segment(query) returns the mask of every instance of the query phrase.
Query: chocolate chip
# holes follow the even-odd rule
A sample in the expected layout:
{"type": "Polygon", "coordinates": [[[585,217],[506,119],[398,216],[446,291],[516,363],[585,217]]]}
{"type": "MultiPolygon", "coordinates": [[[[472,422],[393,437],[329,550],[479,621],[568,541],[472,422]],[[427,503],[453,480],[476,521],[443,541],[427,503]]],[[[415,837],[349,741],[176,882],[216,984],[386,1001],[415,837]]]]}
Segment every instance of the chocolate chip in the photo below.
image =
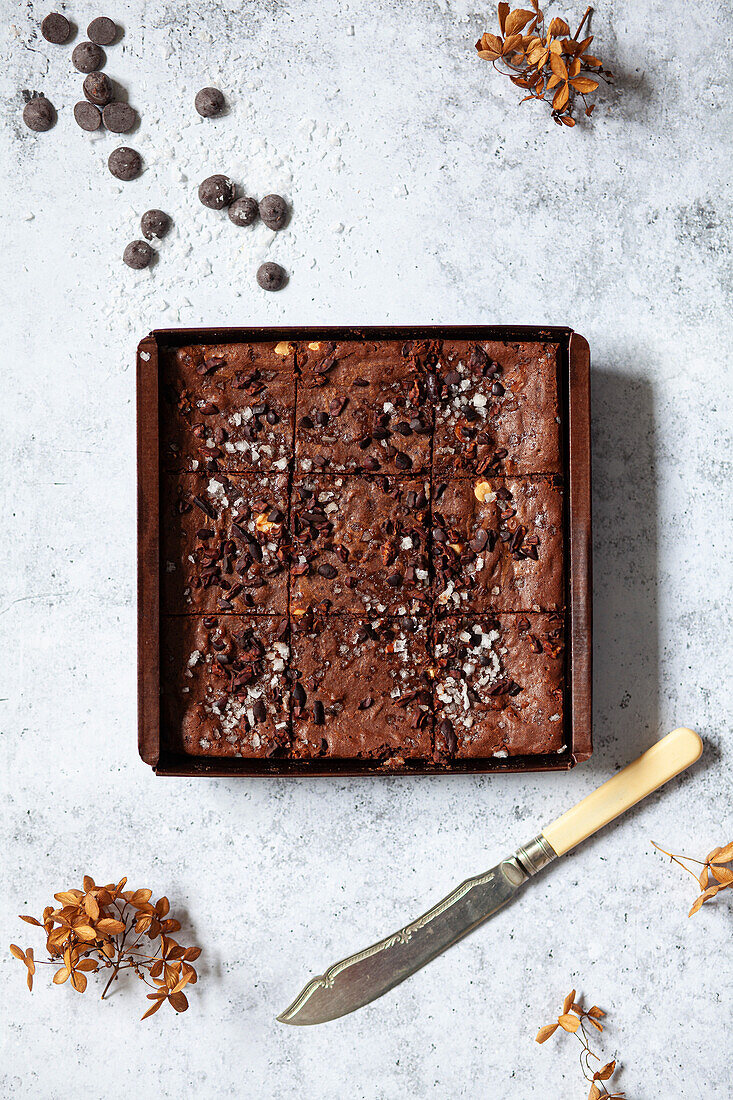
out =
{"type": "Polygon", "coordinates": [[[51,13],[43,19],[41,26],[41,32],[44,38],[49,42],[53,44],[64,44],[69,39],[71,32],[71,26],[68,20],[60,13],[51,13]]]}
{"type": "Polygon", "coordinates": [[[52,128],[56,120],[56,113],[54,107],[45,96],[34,96],[25,106],[23,112],[23,121],[28,128],[36,132],[46,132],[52,128]]]}
{"type": "Polygon", "coordinates": [[[233,182],[226,175],[216,174],[207,178],[199,185],[198,196],[202,204],[211,209],[220,210],[228,206],[235,200],[235,188],[233,182]]]}
{"type": "Polygon", "coordinates": [[[228,209],[228,215],[233,224],[242,227],[251,225],[257,217],[258,213],[258,205],[255,199],[250,197],[241,197],[232,203],[228,209]]]}
{"type": "Polygon", "coordinates": [[[105,17],[97,17],[87,26],[87,34],[92,43],[101,46],[107,46],[112,44],[115,40],[117,36],[117,27],[112,19],[105,17]]]}
{"type": "Polygon", "coordinates": [[[112,133],[127,133],[134,128],[137,118],[137,113],[129,104],[121,102],[109,102],[103,109],[103,119],[105,127],[112,133]]]}
{"type": "Polygon", "coordinates": [[[83,83],[83,89],[85,97],[91,102],[99,106],[103,106],[110,103],[114,94],[112,83],[108,76],[105,73],[96,71],[87,75],[83,83]]]}
{"type": "Polygon", "coordinates": [[[215,117],[221,114],[225,107],[226,103],[224,95],[219,89],[212,87],[205,87],[196,94],[195,101],[195,108],[199,115],[206,118],[215,117]]]}
{"type": "Polygon", "coordinates": [[[505,388],[499,381],[495,381],[492,385],[491,390],[492,394],[496,396],[503,396],[505,392],[505,388]]]}
{"type": "Polygon", "coordinates": [[[402,452],[397,451],[394,457],[395,465],[400,469],[407,470],[412,468],[412,461],[410,457],[402,452]]]}
{"type": "Polygon", "coordinates": [[[334,579],[338,574],[337,570],[331,565],[327,563],[323,563],[318,566],[317,571],[319,575],[327,579],[334,579]]]}
{"type": "Polygon", "coordinates": [[[281,229],[285,224],[287,220],[288,209],[284,199],[280,195],[268,194],[259,202],[259,210],[260,216],[265,225],[272,230],[276,231],[281,229]]]}
{"type": "Polygon", "coordinates": [[[325,713],[323,705],[320,700],[316,700],[313,706],[313,723],[316,725],[325,725],[325,713]]]}
{"type": "Polygon", "coordinates": [[[387,585],[393,588],[397,588],[401,586],[403,579],[401,574],[396,573],[387,577],[386,581],[387,585]]]}
{"type": "Polygon", "coordinates": [[[260,723],[265,722],[267,715],[266,704],[262,698],[258,698],[254,703],[253,708],[253,715],[255,722],[260,723]]]}
{"type": "Polygon", "coordinates": [[[293,690],[293,700],[297,708],[302,709],[306,703],[307,697],[305,690],[300,682],[297,682],[293,690]]]}
{"type": "Polygon", "coordinates": [[[100,70],[105,63],[105,55],[103,50],[97,45],[91,42],[82,42],[75,47],[72,53],[72,62],[76,69],[83,73],[89,73],[100,70]]]}
{"type": "Polygon", "coordinates": [[[141,230],[144,237],[148,240],[163,238],[169,231],[171,224],[171,218],[164,212],[157,209],[152,209],[147,211],[142,215],[141,222],[141,230]]]}
{"type": "Polygon", "coordinates": [[[85,100],[75,104],[73,111],[75,120],[80,127],[87,131],[95,131],[101,126],[102,120],[102,116],[98,107],[85,100]]]}
{"type": "Polygon", "coordinates": [[[142,169],[142,159],[137,151],[129,147],[120,147],[112,151],[108,159],[108,169],[114,177],[122,181],[130,181],[138,177],[142,169]]]}
{"type": "Polygon", "coordinates": [[[136,240],[129,243],[126,247],[123,254],[123,261],[130,268],[138,270],[148,267],[154,255],[153,250],[148,243],[142,240],[136,240]]]}
{"type": "Polygon", "coordinates": [[[281,266],[273,262],[266,262],[259,267],[257,273],[257,282],[262,289],[269,291],[277,291],[284,286],[286,279],[285,271],[281,266]]]}
{"type": "Polygon", "coordinates": [[[486,546],[488,539],[487,531],[483,528],[479,528],[469,543],[470,549],[477,553],[481,552],[486,546]]]}

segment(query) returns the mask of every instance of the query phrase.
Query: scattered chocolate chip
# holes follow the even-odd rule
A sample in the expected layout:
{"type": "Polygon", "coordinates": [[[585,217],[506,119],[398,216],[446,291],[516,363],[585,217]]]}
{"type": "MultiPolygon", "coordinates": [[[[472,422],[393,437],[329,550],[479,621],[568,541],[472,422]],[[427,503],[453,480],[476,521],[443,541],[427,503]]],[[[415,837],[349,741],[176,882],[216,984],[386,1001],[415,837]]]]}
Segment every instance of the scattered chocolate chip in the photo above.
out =
{"type": "Polygon", "coordinates": [[[318,566],[317,570],[318,574],[327,579],[333,579],[338,575],[338,571],[333,566],[328,563],[323,563],[318,566]]]}
{"type": "Polygon", "coordinates": [[[301,709],[305,705],[307,697],[305,690],[300,682],[297,682],[293,690],[293,700],[296,706],[301,709]]]}
{"type": "Polygon", "coordinates": [[[123,181],[129,181],[138,177],[142,169],[142,159],[137,151],[128,147],[120,147],[112,151],[108,159],[108,168],[112,175],[123,181]]]}
{"type": "Polygon", "coordinates": [[[265,225],[272,230],[276,231],[281,229],[285,224],[287,220],[288,210],[285,200],[279,195],[271,194],[264,197],[259,203],[259,210],[260,216],[265,225]]]}
{"type": "Polygon", "coordinates": [[[43,19],[41,26],[41,32],[44,38],[49,42],[53,44],[63,44],[67,42],[71,34],[71,26],[68,20],[60,13],[51,13],[43,19]]]}
{"type": "Polygon", "coordinates": [[[286,279],[285,271],[281,266],[273,262],[266,262],[260,266],[257,272],[257,282],[262,289],[269,291],[277,291],[284,286],[286,279]]]}
{"type": "Polygon", "coordinates": [[[212,87],[205,87],[196,94],[195,101],[195,108],[199,115],[206,118],[215,117],[221,114],[225,107],[226,103],[224,95],[219,89],[212,87]]]}
{"type": "Polygon", "coordinates": [[[110,103],[114,95],[114,92],[111,80],[105,73],[96,71],[87,75],[83,83],[83,88],[84,94],[88,101],[99,106],[104,106],[110,103]]]}
{"type": "Polygon", "coordinates": [[[137,118],[137,113],[129,104],[122,102],[109,102],[103,109],[103,121],[106,128],[113,133],[127,133],[134,128],[137,118]]]}
{"type": "Polygon", "coordinates": [[[123,254],[123,260],[126,265],[133,269],[140,270],[148,267],[155,253],[148,243],[142,240],[136,240],[129,243],[126,247],[123,254]]]}
{"type": "Polygon", "coordinates": [[[313,723],[316,725],[325,725],[325,712],[323,704],[320,700],[316,700],[313,706],[313,723]]]}
{"type": "Polygon", "coordinates": [[[52,128],[56,120],[56,113],[54,107],[45,96],[34,96],[25,106],[23,112],[23,121],[28,128],[36,132],[46,132],[52,128]]]}
{"type": "Polygon", "coordinates": [[[495,381],[492,385],[491,390],[492,394],[496,396],[503,396],[505,392],[505,389],[501,382],[495,381]]]}
{"type": "Polygon", "coordinates": [[[105,55],[103,50],[97,45],[91,42],[82,42],[75,47],[72,53],[72,63],[78,71],[88,74],[101,69],[105,63],[105,55]]]}
{"type": "Polygon", "coordinates": [[[233,202],[228,209],[228,215],[231,221],[237,226],[242,227],[251,225],[255,220],[258,214],[258,205],[255,199],[250,197],[241,197],[233,202]]]}
{"type": "Polygon", "coordinates": [[[202,204],[211,209],[220,210],[229,206],[235,199],[235,188],[233,182],[226,175],[216,174],[207,178],[199,185],[198,196],[202,204]]]}
{"type": "Polygon", "coordinates": [[[115,41],[117,34],[117,27],[113,20],[106,17],[97,17],[87,26],[87,34],[92,43],[101,46],[109,46],[115,41]]]}
{"type": "Polygon", "coordinates": [[[90,132],[99,129],[102,123],[102,115],[98,107],[86,100],[82,100],[75,104],[73,111],[75,120],[80,127],[85,130],[90,132]]]}
{"type": "Polygon", "coordinates": [[[253,707],[253,716],[256,723],[261,723],[265,721],[267,716],[266,703],[261,697],[255,700],[253,707]]]}
{"type": "Polygon", "coordinates": [[[163,210],[152,209],[145,212],[141,218],[141,230],[146,240],[161,239],[166,235],[170,228],[171,224],[171,219],[163,210]]]}

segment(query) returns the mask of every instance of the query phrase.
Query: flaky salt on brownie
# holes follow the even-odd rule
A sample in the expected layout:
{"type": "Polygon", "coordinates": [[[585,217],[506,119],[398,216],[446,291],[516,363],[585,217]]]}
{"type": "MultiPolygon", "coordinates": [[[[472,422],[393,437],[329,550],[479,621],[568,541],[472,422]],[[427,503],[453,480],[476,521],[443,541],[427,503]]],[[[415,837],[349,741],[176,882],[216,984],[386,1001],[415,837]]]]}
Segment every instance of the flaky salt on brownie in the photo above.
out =
{"type": "Polygon", "coordinates": [[[292,343],[282,341],[277,343],[266,342],[187,346],[162,352],[166,382],[161,395],[168,408],[170,424],[161,452],[164,469],[171,471],[194,470],[235,473],[265,470],[286,471],[291,461],[295,399],[294,350],[292,343]]]}
{"type": "Polygon", "coordinates": [[[348,759],[369,759],[393,765],[415,758],[429,759],[431,751],[431,689],[428,671],[428,637],[425,625],[413,617],[360,620],[349,617],[306,615],[293,624],[291,667],[293,714],[293,754],[303,758],[323,756],[348,759]]]}
{"type": "Polygon", "coordinates": [[[437,372],[441,389],[435,413],[434,470],[438,473],[487,473],[524,474],[561,472],[558,378],[559,345],[553,343],[447,340],[440,342],[437,372]]]}
{"type": "Polygon", "coordinates": [[[162,622],[164,663],[161,669],[161,701],[164,729],[175,731],[176,743],[173,747],[192,755],[215,756],[267,757],[287,749],[289,738],[289,693],[286,674],[289,652],[287,618],[272,616],[211,615],[200,617],[165,617],[162,622]]]}
{"type": "Polygon", "coordinates": [[[561,615],[515,614],[452,616],[438,622],[435,628],[435,759],[448,763],[453,759],[496,757],[557,752],[564,748],[563,698],[564,688],[564,629],[561,615]]]}
{"type": "Polygon", "coordinates": [[[291,607],[297,612],[319,604],[328,610],[381,615],[419,611],[427,606],[429,585],[428,556],[430,479],[400,478],[378,475],[295,475],[292,488],[291,521],[292,540],[291,607]]]}

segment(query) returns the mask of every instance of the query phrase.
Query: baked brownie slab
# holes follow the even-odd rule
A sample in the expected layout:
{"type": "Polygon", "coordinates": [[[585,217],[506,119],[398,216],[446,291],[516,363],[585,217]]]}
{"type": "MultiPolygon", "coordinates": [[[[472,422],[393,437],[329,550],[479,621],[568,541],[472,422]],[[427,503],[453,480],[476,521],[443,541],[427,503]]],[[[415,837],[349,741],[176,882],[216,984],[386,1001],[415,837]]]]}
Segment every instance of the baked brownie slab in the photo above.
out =
{"type": "Polygon", "coordinates": [[[293,753],[297,756],[371,759],[396,765],[402,760],[418,758],[428,759],[431,751],[431,689],[428,671],[428,639],[425,624],[413,618],[364,620],[307,615],[293,624],[291,667],[293,714],[293,753]]]}
{"type": "Polygon", "coordinates": [[[425,372],[415,358],[403,352],[403,345],[393,341],[378,343],[357,341],[337,343],[315,341],[297,346],[297,361],[299,372],[296,421],[296,469],[300,472],[382,472],[402,474],[418,473],[431,467],[432,414],[425,372]]]}
{"type": "Polygon", "coordinates": [[[400,614],[415,611],[426,605],[429,597],[428,547],[430,479],[345,475],[296,475],[293,480],[291,515],[293,554],[290,607],[296,612],[319,606],[324,610],[400,614]]]}
{"type": "Polygon", "coordinates": [[[164,468],[173,471],[202,469],[211,472],[244,472],[263,470],[283,471],[288,468],[292,455],[295,390],[293,345],[285,341],[277,343],[263,343],[191,346],[167,350],[164,361],[166,383],[162,396],[168,407],[168,429],[163,438],[161,450],[164,468]]]}
{"type": "Polygon", "coordinates": [[[286,614],[288,609],[288,479],[286,474],[227,475],[223,474],[163,475],[161,486],[161,545],[163,605],[167,612],[256,611],[286,614]]]}
{"type": "Polygon", "coordinates": [[[436,607],[455,612],[498,610],[555,611],[564,605],[562,510],[562,489],[559,477],[512,478],[480,476],[472,478],[435,479],[433,488],[432,547],[436,607]]]}
{"type": "Polygon", "coordinates": [[[435,413],[434,470],[440,473],[486,473],[524,474],[561,472],[558,388],[557,379],[559,346],[555,344],[446,340],[440,345],[438,367],[440,394],[435,413]]]}
{"type": "Polygon", "coordinates": [[[200,617],[165,617],[162,622],[162,662],[161,675],[163,728],[172,731],[175,741],[173,748],[192,755],[268,757],[287,748],[289,741],[289,695],[286,672],[289,653],[287,619],[280,617],[250,617],[230,615],[213,615],[200,617]]]}
{"type": "Polygon", "coordinates": [[[452,616],[437,623],[435,633],[435,758],[448,762],[454,758],[503,756],[557,752],[564,748],[563,722],[564,649],[562,617],[542,614],[503,614],[495,616],[452,616]]]}

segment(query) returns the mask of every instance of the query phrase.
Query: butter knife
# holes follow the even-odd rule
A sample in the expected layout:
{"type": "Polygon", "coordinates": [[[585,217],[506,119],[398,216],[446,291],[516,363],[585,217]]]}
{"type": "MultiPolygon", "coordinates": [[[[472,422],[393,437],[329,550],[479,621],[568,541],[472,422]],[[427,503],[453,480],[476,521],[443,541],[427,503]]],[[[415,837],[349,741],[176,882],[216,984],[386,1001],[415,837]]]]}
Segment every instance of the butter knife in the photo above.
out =
{"type": "Polygon", "coordinates": [[[291,1004],[277,1019],[284,1024],[303,1025],[322,1023],[344,1016],[380,997],[457,942],[510,901],[528,879],[647,796],[696,761],[702,752],[702,740],[691,728],[677,728],[543,830],[527,844],[487,872],[465,881],[433,908],[391,936],[331,966],[323,975],[313,978],[291,1004]]]}

